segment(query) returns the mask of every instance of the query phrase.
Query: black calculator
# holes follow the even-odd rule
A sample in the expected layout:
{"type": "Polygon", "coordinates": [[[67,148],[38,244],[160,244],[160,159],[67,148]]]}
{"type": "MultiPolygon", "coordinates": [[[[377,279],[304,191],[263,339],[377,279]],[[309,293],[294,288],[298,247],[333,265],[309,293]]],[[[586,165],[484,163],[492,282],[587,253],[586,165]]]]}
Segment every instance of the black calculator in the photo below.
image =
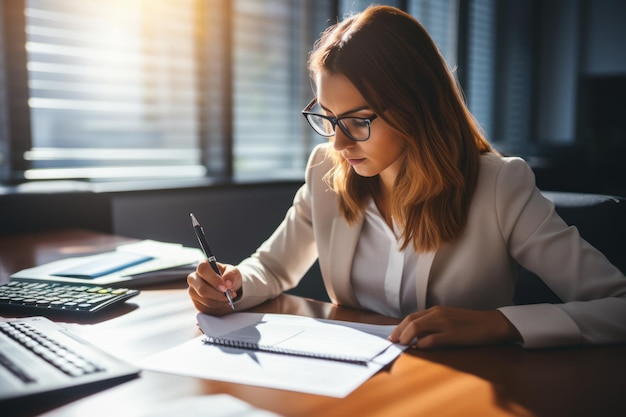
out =
{"type": "Polygon", "coordinates": [[[118,288],[62,282],[26,281],[14,280],[6,284],[0,285],[0,313],[32,313],[43,315],[58,313],[84,315],[94,314],[115,306],[139,294],[138,289],[118,288]]]}

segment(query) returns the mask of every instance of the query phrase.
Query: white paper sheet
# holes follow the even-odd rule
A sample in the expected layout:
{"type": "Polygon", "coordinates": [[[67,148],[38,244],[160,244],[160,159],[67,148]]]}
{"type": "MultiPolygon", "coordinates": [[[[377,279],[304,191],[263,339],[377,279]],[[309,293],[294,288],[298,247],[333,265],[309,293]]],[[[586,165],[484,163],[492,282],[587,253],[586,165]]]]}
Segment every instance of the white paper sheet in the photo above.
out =
{"type": "Polygon", "coordinates": [[[278,417],[277,414],[264,410],[256,408],[245,402],[226,394],[218,394],[216,395],[211,395],[183,398],[173,401],[165,405],[159,404],[158,408],[148,413],[143,415],[143,417],[207,417],[205,416],[217,417],[278,417]]]}
{"type": "MultiPolygon", "coordinates": [[[[205,344],[203,340],[204,335],[173,348],[148,357],[137,364],[146,370],[259,386],[343,398],[397,357],[407,346],[391,345],[387,350],[365,365],[353,363],[278,354],[221,347],[205,344]]],[[[358,328],[386,337],[395,326],[364,325],[356,323],[340,322],[358,328]]],[[[242,314],[227,315],[242,326],[250,324],[250,320],[259,320],[251,316],[247,317],[242,314]]]]}

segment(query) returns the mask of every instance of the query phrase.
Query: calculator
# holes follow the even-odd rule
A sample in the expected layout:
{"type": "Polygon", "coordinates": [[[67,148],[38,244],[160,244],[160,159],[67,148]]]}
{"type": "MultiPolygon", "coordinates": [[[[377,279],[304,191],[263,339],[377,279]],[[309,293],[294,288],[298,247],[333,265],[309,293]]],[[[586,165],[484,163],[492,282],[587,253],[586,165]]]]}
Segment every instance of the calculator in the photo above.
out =
{"type": "Polygon", "coordinates": [[[107,286],[90,285],[62,282],[50,282],[14,280],[0,286],[0,313],[20,313],[45,315],[58,313],[74,315],[91,315],[109,309],[139,294],[140,290],[134,289],[105,287],[107,286]]]}

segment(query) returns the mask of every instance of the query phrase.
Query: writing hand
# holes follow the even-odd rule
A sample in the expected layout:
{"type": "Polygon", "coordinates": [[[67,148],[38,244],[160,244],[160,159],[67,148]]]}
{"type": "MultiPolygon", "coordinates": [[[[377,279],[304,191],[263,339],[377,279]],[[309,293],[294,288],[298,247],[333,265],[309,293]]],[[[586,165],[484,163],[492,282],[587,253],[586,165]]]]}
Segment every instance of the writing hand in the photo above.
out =
{"type": "Polygon", "coordinates": [[[212,268],[208,261],[204,261],[199,263],[195,271],[187,276],[188,292],[196,309],[201,312],[213,315],[223,315],[233,312],[223,293],[228,290],[233,298],[235,298],[242,285],[241,275],[238,269],[234,266],[219,263],[217,264],[222,276],[218,275],[212,268]]]}
{"type": "Polygon", "coordinates": [[[389,337],[390,341],[406,345],[411,344],[417,337],[416,347],[426,349],[455,346],[467,346],[490,345],[505,343],[521,342],[522,338],[517,330],[502,313],[496,310],[488,311],[482,311],[449,307],[435,306],[423,311],[410,314],[396,327],[389,337]]]}

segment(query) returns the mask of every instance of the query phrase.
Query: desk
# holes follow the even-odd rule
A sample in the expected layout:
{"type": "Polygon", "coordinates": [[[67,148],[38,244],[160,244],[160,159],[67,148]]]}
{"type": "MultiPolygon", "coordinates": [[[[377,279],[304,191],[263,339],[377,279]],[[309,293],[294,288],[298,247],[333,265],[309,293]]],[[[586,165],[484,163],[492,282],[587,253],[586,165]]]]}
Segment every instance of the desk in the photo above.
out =
{"type": "MultiPolygon", "coordinates": [[[[286,416],[312,417],[379,416],[593,416],[626,415],[626,346],[617,346],[527,351],[515,346],[457,349],[429,352],[409,349],[388,368],[373,377],[346,398],[341,399],[144,371],[140,377],[102,391],[57,398],[54,403],[33,404],[27,415],[88,417],[94,410],[118,417],[142,415],[160,404],[184,397],[224,392],[258,407],[286,416]]],[[[185,282],[145,289],[121,309],[88,325],[73,323],[67,324],[72,330],[116,355],[133,360],[178,345],[200,335],[195,323],[195,311],[187,296],[185,282]]],[[[129,239],[83,231],[68,231],[29,235],[0,237],[0,282],[7,282],[10,274],[18,270],[62,257],[108,250],[129,239]]],[[[298,314],[306,316],[387,324],[394,324],[397,320],[295,296],[283,295],[259,307],[254,311],[298,314]]]]}

